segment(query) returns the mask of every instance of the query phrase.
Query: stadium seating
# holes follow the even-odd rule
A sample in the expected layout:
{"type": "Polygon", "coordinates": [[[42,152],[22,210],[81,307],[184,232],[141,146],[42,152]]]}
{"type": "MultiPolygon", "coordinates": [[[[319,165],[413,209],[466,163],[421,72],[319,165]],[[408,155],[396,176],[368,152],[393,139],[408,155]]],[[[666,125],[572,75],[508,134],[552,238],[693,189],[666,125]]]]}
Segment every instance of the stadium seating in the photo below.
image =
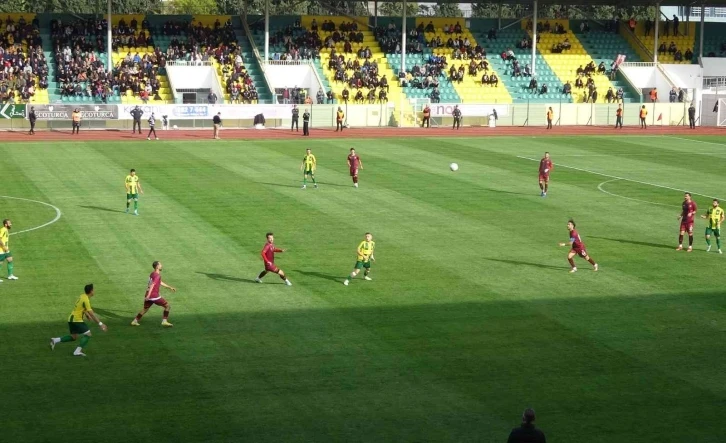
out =
{"type": "MultiPolygon", "coordinates": [[[[673,36],[672,31],[670,36],[663,35],[663,24],[661,21],[661,31],[658,41],[658,45],[665,44],[667,49],[672,42],[684,55],[688,48],[694,53],[695,38],[696,34],[696,23],[691,22],[689,23],[681,22],[679,26],[680,31],[678,36],[673,36]]],[[[638,40],[651,52],[654,50],[655,32],[651,31],[649,36],[645,36],[645,24],[641,22],[636,24],[635,34],[638,40]]],[[[673,54],[666,52],[658,54],[658,59],[660,63],[690,64],[694,62],[692,58],[687,60],[685,55],[681,61],[676,61],[673,54]]]]}
{"type": "Polygon", "coordinates": [[[551,69],[541,54],[536,54],[536,76],[540,85],[547,84],[549,89],[548,94],[539,94],[528,89],[530,81],[530,77],[513,77],[512,66],[512,61],[502,59],[501,54],[511,49],[523,69],[526,63],[531,65],[532,50],[517,48],[517,44],[526,34],[523,30],[513,27],[497,31],[497,39],[488,39],[488,29],[481,29],[476,35],[477,40],[489,51],[489,59],[493,67],[500,73],[499,77],[508,90],[514,103],[529,102],[547,102],[560,101],[569,103],[571,100],[570,96],[561,93],[563,85],[559,78],[551,69]]]}
{"type": "MultiPolygon", "coordinates": [[[[626,62],[638,62],[643,61],[635,51],[620,34],[598,30],[591,30],[588,32],[580,32],[577,23],[571,22],[580,41],[583,47],[594,60],[597,66],[602,62],[609,68],[614,60],[620,55],[626,55],[626,62]]],[[[636,103],[640,101],[637,95],[628,82],[621,80],[610,80],[615,90],[622,88],[624,92],[624,103],[636,103]]]]}
{"type": "MultiPolygon", "coordinates": [[[[362,48],[369,48],[372,53],[371,60],[376,62],[378,66],[379,77],[386,76],[389,85],[388,100],[395,107],[393,115],[396,120],[402,112],[406,121],[397,123],[408,125],[412,124],[414,120],[413,113],[413,108],[405,96],[396,79],[396,75],[377,41],[373,32],[368,29],[366,25],[359,25],[359,30],[363,35],[363,43],[353,42],[351,46],[354,54],[343,54],[344,42],[340,41],[334,44],[336,52],[344,55],[346,59],[355,60],[358,56],[354,53],[362,48]]],[[[334,81],[334,71],[328,68],[330,58],[331,48],[323,47],[320,51],[320,61],[323,71],[338,102],[342,102],[342,93],[345,88],[345,83],[334,81]]],[[[318,33],[323,42],[332,32],[323,31],[320,25],[326,20],[334,23],[337,30],[342,22],[350,23],[352,20],[346,17],[320,16],[303,16],[301,20],[301,27],[310,30],[314,19],[318,24],[318,33]]],[[[355,90],[350,90],[349,104],[353,102],[353,98],[356,92],[355,90]]],[[[369,88],[361,88],[364,98],[369,93],[369,88]]],[[[357,18],[356,23],[366,23],[365,18],[357,18]]],[[[347,70],[349,77],[354,74],[352,70],[347,70]]]]}
{"type": "MultiPolygon", "coordinates": [[[[712,56],[715,57],[726,57],[726,24],[720,23],[708,23],[705,25],[704,40],[704,48],[703,46],[704,57],[712,56]]],[[[693,63],[698,63],[698,50],[694,50],[693,63]]],[[[696,25],[695,36],[700,36],[700,23],[696,25]]]]}
{"type": "MultiPolygon", "coordinates": [[[[497,86],[481,85],[481,73],[476,76],[470,76],[468,70],[469,60],[456,60],[452,57],[453,49],[445,46],[431,49],[434,54],[446,56],[450,67],[452,66],[458,67],[463,65],[465,72],[462,82],[453,82],[453,87],[463,103],[483,102],[488,103],[512,103],[512,97],[502,80],[502,74],[492,62],[494,55],[490,51],[487,55],[490,62],[489,73],[495,73],[500,80],[497,86]]],[[[440,37],[444,43],[453,35],[444,32],[444,27],[448,25],[453,26],[458,22],[462,29],[461,38],[469,38],[472,48],[478,44],[477,39],[465,25],[464,21],[456,18],[442,18],[420,17],[416,20],[417,25],[422,24],[426,26],[432,22],[435,32],[425,32],[425,38],[428,43],[435,38],[440,37]]]]}
{"type": "MultiPolygon", "coordinates": [[[[538,51],[543,55],[544,59],[563,83],[570,81],[573,86],[573,92],[572,97],[575,102],[585,102],[585,95],[582,90],[575,88],[576,71],[580,66],[584,67],[591,63],[595,60],[590,56],[574,33],[569,28],[569,22],[565,20],[555,20],[551,23],[552,29],[558,24],[564,28],[564,33],[558,34],[547,32],[540,32],[540,40],[537,46],[538,51]],[[564,42],[568,40],[571,46],[569,50],[565,50],[561,53],[553,53],[553,46],[564,42]]],[[[593,78],[598,94],[598,102],[603,102],[605,95],[609,88],[617,89],[604,74],[593,74],[593,78]]],[[[543,19],[540,24],[547,23],[543,19]]],[[[523,21],[523,27],[528,26],[523,21]]]]}
{"type": "MultiPolygon", "coordinates": [[[[37,103],[39,104],[48,103],[48,89],[40,87],[40,77],[38,72],[34,71],[28,80],[34,81],[34,94],[25,101],[20,92],[16,90],[13,98],[16,103],[37,103]]],[[[7,51],[11,45],[10,43],[18,44],[19,43],[26,58],[26,64],[31,52],[37,51],[37,47],[34,47],[31,40],[24,38],[19,42],[12,38],[10,33],[4,33],[0,38],[0,46],[4,46],[3,49],[7,51]],[[8,42],[7,46],[3,45],[4,40],[8,42]]],[[[31,26],[33,22],[36,18],[36,14],[30,13],[13,13],[9,14],[0,14],[0,21],[2,22],[3,32],[6,28],[6,22],[11,21],[18,31],[21,19],[25,22],[26,26],[31,26]]],[[[41,67],[49,69],[48,64],[49,60],[47,55],[44,50],[45,59],[45,63],[40,63],[41,67]]],[[[41,35],[37,35],[41,38],[43,46],[47,45],[49,40],[41,35]]],[[[33,34],[40,30],[35,26],[33,26],[33,34]]],[[[42,60],[39,57],[38,61],[42,60]]]]}

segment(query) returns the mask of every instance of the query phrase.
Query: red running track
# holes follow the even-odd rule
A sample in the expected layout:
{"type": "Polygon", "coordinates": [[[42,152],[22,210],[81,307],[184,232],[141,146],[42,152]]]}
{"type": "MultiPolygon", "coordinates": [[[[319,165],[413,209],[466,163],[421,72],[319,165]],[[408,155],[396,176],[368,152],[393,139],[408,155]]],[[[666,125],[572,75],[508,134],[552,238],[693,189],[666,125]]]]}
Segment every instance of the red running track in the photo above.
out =
{"type": "MultiPolygon", "coordinates": [[[[609,126],[557,126],[550,130],[540,127],[464,127],[459,130],[448,128],[397,128],[387,127],[365,128],[349,128],[337,133],[334,129],[311,129],[310,139],[343,139],[411,137],[475,137],[498,136],[561,136],[584,135],[676,135],[685,136],[726,135],[726,131],[716,127],[699,127],[693,130],[683,126],[652,126],[644,130],[637,127],[628,127],[617,130],[609,126]]],[[[39,131],[33,136],[24,131],[8,131],[1,134],[4,142],[34,141],[107,141],[111,140],[120,141],[145,140],[144,135],[131,135],[128,131],[110,130],[83,130],[77,135],[71,135],[70,129],[65,131],[39,131]]],[[[302,138],[302,132],[294,132],[284,129],[223,129],[220,134],[222,139],[237,140],[247,140],[272,139],[281,140],[302,138]]],[[[171,130],[158,132],[161,140],[212,140],[212,129],[207,130],[171,130]]]]}

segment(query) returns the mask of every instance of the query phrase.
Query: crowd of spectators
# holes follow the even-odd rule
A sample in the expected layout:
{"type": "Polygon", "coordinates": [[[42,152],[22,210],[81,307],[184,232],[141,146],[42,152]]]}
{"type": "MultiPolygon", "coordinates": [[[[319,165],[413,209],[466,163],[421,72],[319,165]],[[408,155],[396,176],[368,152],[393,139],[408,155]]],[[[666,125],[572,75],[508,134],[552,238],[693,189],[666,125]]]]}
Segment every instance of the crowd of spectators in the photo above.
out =
{"type": "Polygon", "coordinates": [[[47,61],[42,49],[42,42],[39,31],[37,18],[28,23],[23,16],[18,18],[17,22],[9,16],[4,21],[0,19],[0,80],[0,103],[13,103],[17,101],[27,103],[35,96],[37,89],[48,89],[48,70],[47,61]]]}
{"type": "Polygon", "coordinates": [[[675,61],[692,60],[694,55],[691,49],[689,48],[686,49],[685,54],[678,48],[675,42],[671,41],[667,47],[665,42],[663,42],[659,45],[658,50],[659,55],[665,54],[667,53],[673,56],[675,61]]]}
{"type": "Polygon", "coordinates": [[[231,22],[222,25],[218,19],[211,27],[187,22],[167,21],[157,32],[172,38],[165,52],[155,45],[149,23],[144,19],[140,25],[135,18],[128,23],[122,19],[112,30],[112,49],[117,52],[125,48],[154,48],[149,52],[128,51],[117,63],[110,76],[97,53],[105,51],[106,21],[90,19],[66,23],[56,20],[51,21],[51,34],[53,38],[57,68],[57,76],[62,96],[73,97],[89,97],[106,102],[111,95],[124,95],[129,91],[145,103],[150,100],[161,100],[159,75],[164,73],[168,61],[208,62],[214,59],[221,63],[224,86],[234,103],[250,103],[257,100],[257,92],[246,70],[231,22]]]}

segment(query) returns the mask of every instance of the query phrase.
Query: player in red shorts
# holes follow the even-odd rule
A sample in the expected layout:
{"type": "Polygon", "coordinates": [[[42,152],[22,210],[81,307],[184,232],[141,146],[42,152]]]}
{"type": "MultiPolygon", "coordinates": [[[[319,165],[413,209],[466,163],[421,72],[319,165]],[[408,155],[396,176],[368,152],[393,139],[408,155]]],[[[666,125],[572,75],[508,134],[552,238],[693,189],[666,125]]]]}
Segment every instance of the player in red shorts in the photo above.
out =
{"type": "Polygon", "coordinates": [[[541,196],[546,197],[548,189],[549,175],[553,168],[553,164],[550,158],[549,152],[545,152],[544,158],[541,159],[539,167],[539,184],[541,191],[541,196]]]}
{"type": "Polygon", "coordinates": [[[354,187],[358,188],[358,170],[363,168],[360,158],[356,153],[354,148],[351,148],[349,156],[347,158],[348,165],[350,170],[350,174],[354,183],[354,187]]]}
{"type": "Polygon", "coordinates": [[[274,261],[274,253],[281,253],[287,250],[276,248],[274,244],[274,236],[272,232],[266,234],[267,242],[263,248],[261,254],[264,264],[264,269],[255,280],[258,283],[262,283],[262,279],[268,272],[277,273],[287,286],[291,286],[292,284],[286,277],[284,271],[275,266],[274,261]]]}
{"type": "Polygon", "coordinates": [[[696,212],[697,212],[697,205],[692,199],[691,193],[686,192],[684,195],[684,200],[682,204],[682,212],[678,217],[681,221],[679,239],[679,245],[676,250],[683,250],[683,241],[684,235],[687,231],[689,238],[689,245],[687,251],[692,252],[693,236],[693,230],[696,212]]]}
{"type": "Polygon", "coordinates": [[[571,267],[570,273],[576,272],[577,268],[573,260],[575,256],[579,256],[583,258],[593,265],[594,271],[598,271],[598,265],[587,253],[585,246],[576,230],[576,223],[572,220],[568,220],[567,226],[570,236],[569,242],[563,242],[558,244],[562,247],[570,245],[571,249],[568,254],[568,261],[571,267]]]}
{"type": "Polygon", "coordinates": [[[158,261],[154,261],[152,265],[153,271],[150,275],[147,288],[144,299],[144,306],[142,311],[138,313],[134,320],[131,323],[132,326],[138,326],[140,325],[139,321],[148,311],[153,305],[159,305],[164,309],[163,313],[162,326],[167,327],[171,327],[173,326],[168,320],[170,309],[170,304],[159,294],[160,286],[169,289],[173,292],[177,292],[175,288],[164,283],[161,279],[162,263],[158,261]]]}

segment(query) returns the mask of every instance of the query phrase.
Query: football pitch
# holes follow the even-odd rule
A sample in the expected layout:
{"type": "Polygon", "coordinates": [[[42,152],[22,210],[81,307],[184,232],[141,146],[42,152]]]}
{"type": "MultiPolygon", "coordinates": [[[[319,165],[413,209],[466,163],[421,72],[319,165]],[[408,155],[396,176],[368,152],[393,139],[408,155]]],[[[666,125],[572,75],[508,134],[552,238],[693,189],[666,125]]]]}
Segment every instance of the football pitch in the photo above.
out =
{"type": "Polygon", "coordinates": [[[582,137],[406,138],[286,141],[181,141],[9,143],[1,145],[2,218],[12,218],[14,234],[10,241],[18,280],[0,283],[0,331],[2,338],[0,441],[46,441],[343,442],[504,441],[526,407],[533,407],[550,442],[723,442],[722,408],[726,403],[726,255],[705,251],[705,220],[697,217],[693,252],[676,252],[682,191],[692,191],[701,216],[716,196],[726,198],[726,140],[722,137],[582,137]],[[86,358],[71,356],[76,343],[61,343],[51,352],[48,338],[67,334],[67,318],[85,283],[95,283],[94,310],[110,328],[106,334],[93,325],[86,358]],[[164,262],[163,280],[179,291],[162,293],[172,305],[170,329],[160,327],[161,309],[155,306],[136,328],[128,325],[140,308],[153,260],[164,262]],[[288,288],[273,274],[260,285],[253,281],[262,268],[261,252],[267,231],[274,232],[276,246],[289,249],[275,258],[294,285],[288,288]],[[355,248],[368,230],[375,236],[376,252],[370,282],[358,277],[347,287],[341,284],[355,264],[355,248]],[[573,217],[590,254],[601,266],[599,273],[577,257],[578,273],[568,274],[566,222],[573,217]],[[124,176],[135,167],[143,185],[138,217],[125,213],[124,176]],[[301,160],[308,146],[317,157],[319,188],[302,190],[301,160]],[[541,199],[537,182],[538,162],[547,150],[555,163],[549,195],[541,199]],[[346,163],[349,147],[356,147],[363,164],[359,189],[353,188],[346,163]],[[459,172],[450,172],[449,162],[458,162],[459,172]]]}

